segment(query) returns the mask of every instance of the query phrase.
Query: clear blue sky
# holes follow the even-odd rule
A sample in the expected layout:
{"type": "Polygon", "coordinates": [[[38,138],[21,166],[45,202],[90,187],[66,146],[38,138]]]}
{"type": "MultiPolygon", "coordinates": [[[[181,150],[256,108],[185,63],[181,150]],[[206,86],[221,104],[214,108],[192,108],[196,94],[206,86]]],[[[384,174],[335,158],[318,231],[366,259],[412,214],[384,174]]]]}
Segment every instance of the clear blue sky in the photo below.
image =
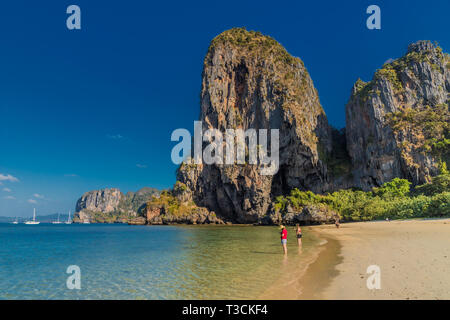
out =
{"type": "Polygon", "coordinates": [[[166,189],[174,183],[176,166],[170,161],[170,151],[174,144],[170,140],[170,133],[177,128],[192,129],[194,120],[198,119],[202,61],[212,38],[226,29],[243,26],[272,36],[285,46],[289,52],[303,60],[311,75],[331,124],[337,127],[345,126],[345,106],[352,86],[358,77],[370,81],[374,71],[389,59],[403,55],[409,43],[424,39],[437,40],[447,53],[450,47],[449,28],[450,0],[406,1],[357,0],[353,1],[201,1],[69,1],[30,1],[14,0],[0,4],[0,143],[0,216],[29,216],[35,206],[40,214],[73,211],[77,199],[86,191],[107,187],[117,187],[125,192],[147,186],[166,189]],[[66,27],[66,7],[71,4],[80,5],[82,30],[70,32],[66,27]],[[366,9],[371,3],[381,6],[382,30],[366,29],[366,9]]]}

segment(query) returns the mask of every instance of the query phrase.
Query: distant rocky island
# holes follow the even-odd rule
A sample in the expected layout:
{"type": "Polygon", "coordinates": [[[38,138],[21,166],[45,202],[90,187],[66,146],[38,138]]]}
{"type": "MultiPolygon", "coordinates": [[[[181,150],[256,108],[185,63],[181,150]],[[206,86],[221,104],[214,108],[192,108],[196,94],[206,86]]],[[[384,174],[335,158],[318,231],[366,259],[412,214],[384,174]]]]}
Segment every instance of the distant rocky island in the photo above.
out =
{"type": "Polygon", "coordinates": [[[257,165],[195,165],[188,162],[181,165],[177,172],[177,181],[172,190],[160,192],[154,189],[146,188],[134,193],[123,194],[117,189],[107,189],[85,193],[77,204],[74,222],[125,222],[133,224],[208,223],[230,222],[264,224],[291,223],[325,223],[340,219],[357,221],[388,217],[408,217],[420,215],[437,216],[450,214],[449,176],[446,165],[450,157],[450,114],[449,110],[450,70],[450,58],[439,46],[428,41],[419,41],[410,45],[403,57],[383,65],[368,83],[358,79],[353,86],[346,108],[346,128],[338,130],[330,126],[309,73],[301,59],[292,56],[274,39],[258,32],[235,28],[224,32],[213,39],[204,60],[200,108],[200,118],[205,130],[209,128],[280,129],[280,169],[275,176],[260,176],[257,165]]]}
{"type": "Polygon", "coordinates": [[[125,194],[116,188],[109,188],[87,192],[77,201],[75,214],[73,221],[76,223],[84,222],[103,223],[127,223],[130,219],[139,217],[143,214],[147,201],[151,200],[152,196],[159,196],[160,190],[145,187],[136,192],[129,192],[125,194]]]}

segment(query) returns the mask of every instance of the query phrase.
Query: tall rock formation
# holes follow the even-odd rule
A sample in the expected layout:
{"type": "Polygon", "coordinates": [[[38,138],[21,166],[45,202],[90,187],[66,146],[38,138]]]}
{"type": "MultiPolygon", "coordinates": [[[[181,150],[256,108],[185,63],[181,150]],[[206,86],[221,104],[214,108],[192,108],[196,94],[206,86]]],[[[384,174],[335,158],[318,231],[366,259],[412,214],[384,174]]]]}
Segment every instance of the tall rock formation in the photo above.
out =
{"type": "MultiPolygon", "coordinates": [[[[275,40],[258,32],[237,28],[223,32],[212,40],[204,61],[202,80],[200,115],[204,132],[209,129],[217,129],[225,134],[227,129],[279,129],[279,169],[275,175],[263,175],[259,164],[250,164],[248,153],[244,164],[196,164],[192,159],[182,164],[177,170],[177,181],[172,190],[160,193],[150,189],[124,195],[117,189],[107,189],[85,193],[78,202],[75,221],[106,222],[120,221],[135,224],[204,223],[222,223],[230,221],[241,223],[316,223],[331,222],[338,218],[338,214],[323,202],[292,206],[287,202],[274,201],[277,196],[288,196],[294,188],[321,193],[357,187],[368,190],[398,177],[408,179],[417,185],[427,182],[430,177],[438,173],[441,160],[450,163],[450,114],[449,110],[450,58],[440,48],[428,41],[420,41],[409,46],[406,55],[383,66],[368,83],[358,80],[354,85],[346,110],[347,128],[340,130],[331,129],[328,123],[312,81],[302,61],[292,56],[275,40]]],[[[229,152],[226,142],[222,142],[225,154],[229,152]]],[[[210,143],[205,141],[204,148],[210,143]]]]}
{"type": "Polygon", "coordinates": [[[326,166],[321,160],[320,156],[331,152],[331,131],[312,81],[302,61],[292,56],[275,40],[258,32],[236,28],[224,32],[213,39],[204,61],[201,95],[201,112],[200,119],[203,123],[203,131],[213,127],[224,133],[226,129],[279,129],[280,153],[280,164],[278,173],[272,176],[261,175],[258,165],[206,165],[184,164],[178,169],[177,180],[185,185],[187,189],[186,193],[193,197],[196,204],[214,211],[220,216],[240,222],[257,222],[270,210],[271,200],[275,196],[286,193],[293,188],[323,192],[330,188],[326,166]]]}
{"type": "Polygon", "coordinates": [[[406,55],[390,63],[385,64],[382,69],[378,70],[371,81],[366,83],[358,79],[353,88],[350,99],[346,107],[346,128],[347,146],[353,166],[354,185],[366,190],[374,186],[378,186],[396,177],[405,178],[416,184],[426,183],[430,176],[437,174],[440,161],[448,158],[448,144],[445,139],[449,139],[449,105],[450,75],[448,55],[443,53],[441,48],[428,41],[420,41],[409,46],[406,55]]]}

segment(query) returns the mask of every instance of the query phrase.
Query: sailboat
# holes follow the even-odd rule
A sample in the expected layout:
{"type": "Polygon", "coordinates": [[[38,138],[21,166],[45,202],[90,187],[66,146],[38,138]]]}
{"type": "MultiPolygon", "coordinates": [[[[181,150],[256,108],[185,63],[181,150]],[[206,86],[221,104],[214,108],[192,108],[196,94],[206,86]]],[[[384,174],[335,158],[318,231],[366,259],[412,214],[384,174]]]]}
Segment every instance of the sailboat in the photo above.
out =
{"type": "Polygon", "coordinates": [[[36,211],[34,207],[33,216],[33,220],[27,221],[26,220],[25,224],[30,225],[36,225],[41,223],[37,221],[36,220],[36,211]]]}
{"type": "Polygon", "coordinates": [[[59,218],[60,216],[59,212],[58,214],[58,218],[57,221],[53,221],[52,224],[62,224],[62,223],[59,218]]]}
{"type": "Polygon", "coordinates": [[[13,224],[18,224],[18,219],[16,216],[16,220],[11,223],[13,224]]]}
{"type": "Polygon", "coordinates": [[[69,211],[68,220],[64,223],[67,224],[72,224],[72,222],[70,218],[71,213],[70,209],[69,211]]]}

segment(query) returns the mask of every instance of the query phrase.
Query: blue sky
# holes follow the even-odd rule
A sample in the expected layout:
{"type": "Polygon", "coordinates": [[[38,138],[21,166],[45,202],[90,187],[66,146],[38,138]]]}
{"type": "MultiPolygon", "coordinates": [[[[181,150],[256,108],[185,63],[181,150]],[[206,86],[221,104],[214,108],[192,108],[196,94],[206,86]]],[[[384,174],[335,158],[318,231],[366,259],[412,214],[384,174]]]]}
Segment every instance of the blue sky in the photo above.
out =
{"type": "Polygon", "coordinates": [[[330,123],[337,127],[345,126],[345,106],[352,86],[358,77],[369,81],[375,71],[387,60],[403,55],[409,43],[424,39],[438,41],[447,53],[450,47],[448,15],[450,4],[448,0],[410,1],[268,1],[160,1],[156,3],[148,1],[15,1],[0,4],[0,184],[0,216],[30,216],[34,207],[42,214],[74,210],[76,200],[86,191],[107,187],[117,187],[124,191],[135,191],[145,186],[168,188],[174,183],[176,166],[170,161],[170,152],[174,144],[170,140],[170,133],[177,128],[193,129],[193,121],[198,119],[202,61],[212,38],[226,29],[243,26],[272,36],[285,46],[289,52],[303,60],[314,82],[330,123]],[[69,31],[66,27],[66,7],[72,4],[80,5],[82,30],[69,31]],[[381,30],[367,30],[365,9],[373,3],[381,7],[381,30]]]}

